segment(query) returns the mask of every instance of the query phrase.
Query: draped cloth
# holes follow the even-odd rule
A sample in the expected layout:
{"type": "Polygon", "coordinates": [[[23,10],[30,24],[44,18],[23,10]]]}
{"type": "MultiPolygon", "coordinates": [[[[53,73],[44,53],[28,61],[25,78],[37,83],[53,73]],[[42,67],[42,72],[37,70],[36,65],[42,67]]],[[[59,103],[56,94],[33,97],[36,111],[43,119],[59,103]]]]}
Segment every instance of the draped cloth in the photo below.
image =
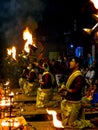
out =
{"type": "Polygon", "coordinates": [[[44,82],[44,84],[40,84],[40,86],[37,91],[36,103],[36,107],[39,108],[47,107],[48,106],[50,101],[52,100],[53,94],[53,85],[55,80],[53,76],[50,72],[47,71],[43,73],[42,78],[42,82],[44,82]]]}
{"type": "Polygon", "coordinates": [[[75,78],[80,75],[82,76],[82,74],[80,70],[76,70],[78,71],[73,72],[69,77],[66,83],[66,89],[68,90],[70,87],[75,78]]]}
{"type": "Polygon", "coordinates": [[[38,88],[37,92],[36,103],[36,107],[38,108],[42,108],[47,107],[47,104],[52,100],[53,94],[53,89],[52,88],[46,89],[44,89],[38,88]]]}

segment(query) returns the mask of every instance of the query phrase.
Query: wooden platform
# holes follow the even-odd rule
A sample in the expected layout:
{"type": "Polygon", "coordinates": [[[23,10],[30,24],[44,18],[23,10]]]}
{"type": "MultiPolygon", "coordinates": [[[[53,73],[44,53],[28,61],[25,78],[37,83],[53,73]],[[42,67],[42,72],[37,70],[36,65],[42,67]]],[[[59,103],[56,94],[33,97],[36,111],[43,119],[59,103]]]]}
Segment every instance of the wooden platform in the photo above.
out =
{"type": "MultiPolygon", "coordinates": [[[[36,97],[33,96],[31,97],[26,96],[22,94],[18,94],[17,96],[17,93],[14,97],[14,102],[16,102],[18,106],[20,103],[22,107],[21,111],[18,109],[15,110],[14,108],[14,110],[21,116],[21,115],[25,117],[26,120],[27,118],[27,121],[30,125],[31,126],[37,130],[56,130],[56,129],[53,125],[52,117],[48,119],[46,119],[47,117],[47,115],[50,116],[52,115],[49,115],[48,114],[46,110],[46,109],[51,110],[55,110],[57,113],[58,115],[61,111],[60,112],[60,107],[56,107],[52,108],[54,107],[44,108],[37,108],[36,105],[36,97]],[[37,120],[35,119],[38,118],[37,120]],[[38,121],[39,120],[41,121],[38,121]]],[[[55,93],[54,92],[53,100],[60,100],[60,97],[55,93]]],[[[15,90],[16,94],[18,90],[15,90]]]]}
{"type": "MultiPolygon", "coordinates": [[[[61,130],[54,127],[52,122],[50,121],[44,121],[42,122],[27,122],[34,127],[35,128],[37,129],[35,130],[61,130]]],[[[66,128],[66,130],[67,130],[67,129],[66,128]]]]}
{"type": "MultiPolygon", "coordinates": [[[[36,101],[36,97],[35,96],[31,96],[31,97],[23,95],[24,94],[18,94],[20,95],[16,95],[14,98],[14,102],[21,103],[25,103],[23,105],[24,111],[20,113],[24,114],[22,115],[27,115],[42,114],[46,114],[46,109],[48,108],[39,108],[41,109],[37,108],[36,107],[36,103],[35,105],[36,101]]],[[[94,107],[90,108],[84,108],[85,114],[98,114],[98,107],[92,108],[94,107]]],[[[49,109],[54,110],[58,112],[60,112],[60,107],[52,108],[54,107],[49,107],[49,109]]],[[[60,100],[60,98],[55,92],[54,95],[53,100],[60,100]]]]}
{"type": "Polygon", "coordinates": [[[36,97],[34,96],[26,96],[22,94],[18,94],[20,95],[15,95],[14,100],[14,102],[36,102],[36,97]]]}
{"type": "MultiPolygon", "coordinates": [[[[42,120],[41,122],[40,118],[42,117],[42,119],[45,115],[49,115],[48,114],[46,110],[46,109],[53,110],[54,110],[58,113],[56,114],[60,114],[61,113],[60,106],[58,107],[40,108],[36,108],[36,97],[33,96],[33,97],[24,96],[23,94],[18,94],[17,96],[17,93],[14,97],[14,102],[18,103],[17,104],[18,107],[20,103],[21,105],[21,111],[20,108],[19,108],[14,111],[19,112],[17,113],[21,115],[19,116],[23,116],[27,119],[29,118],[32,121],[27,120],[28,123],[34,127],[38,130],[61,130],[54,127],[53,126],[52,118],[51,120],[42,120]],[[38,121],[35,119],[37,115],[37,117],[38,117],[40,121],[38,121]]],[[[85,115],[88,114],[86,115],[93,114],[98,114],[98,110],[97,108],[95,112],[93,108],[88,110],[85,107],[84,111],[85,109],[85,115]]],[[[60,100],[60,98],[55,92],[54,95],[53,100],[60,100]]],[[[17,89],[16,94],[18,91],[17,89]]]]}
{"type": "Polygon", "coordinates": [[[45,108],[36,108],[36,105],[34,104],[31,105],[30,106],[28,105],[24,106],[24,111],[21,112],[21,113],[23,116],[28,115],[28,116],[31,115],[43,114],[47,114],[47,113],[46,109],[51,110],[53,110],[57,112],[58,113],[62,112],[60,110],[60,108],[56,107],[58,108],[51,108],[53,107],[45,108]]]}
{"type": "MultiPolygon", "coordinates": [[[[28,122],[35,128],[37,128],[33,130],[81,130],[77,128],[76,129],[74,128],[75,129],[67,128],[62,129],[64,128],[55,128],[52,123],[53,122],[48,122],[50,121],[46,122],[28,122]]],[[[85,128],[85,130],[98,130],[98,127],[94,128],[85,128]]]]}

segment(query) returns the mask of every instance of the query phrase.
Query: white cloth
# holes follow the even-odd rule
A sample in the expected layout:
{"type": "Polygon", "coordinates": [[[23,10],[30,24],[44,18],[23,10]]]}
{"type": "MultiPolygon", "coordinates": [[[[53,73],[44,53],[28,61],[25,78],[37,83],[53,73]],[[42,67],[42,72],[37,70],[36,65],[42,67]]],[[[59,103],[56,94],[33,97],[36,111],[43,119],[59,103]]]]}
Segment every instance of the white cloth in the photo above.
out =
{"type": "Polygon", "coordinates": [[[92,81],[95,76],[95,71],[94,70],[90,70],[86,73],[85,77],[90,81],[91,84],[92,82],[92,81]]]}

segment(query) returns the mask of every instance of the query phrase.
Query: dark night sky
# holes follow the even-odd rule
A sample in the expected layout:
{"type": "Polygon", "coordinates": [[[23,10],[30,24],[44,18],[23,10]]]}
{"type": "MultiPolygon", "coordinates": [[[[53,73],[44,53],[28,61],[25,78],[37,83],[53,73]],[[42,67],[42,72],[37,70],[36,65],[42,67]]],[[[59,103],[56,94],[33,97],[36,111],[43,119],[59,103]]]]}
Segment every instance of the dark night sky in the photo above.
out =
{"type": "MultiPolygon", "coordinates": [[[[76,22],[76,26],[77,32],[78,35],[75,34],[75,36],[78,40],[79,37],[79,43],[82,38],[83,40],[83,36],[80,40],[80,36],[83,31],[82,29],[85,28],[90,28],[94,26],[96,22],[95,19],[92,18],[92,14],[96,13],[96,9],[95,9],[93,4],[89,1],[91,0],[67,0],[65,3],[65,0],[59,1],[61,0],[57,0],[56,2],[52,0],[49,0],[49,1],[46,7],[46,11],[43,14],[43,18],[42,22],[39,27],[40,29],[39,33],[44,35],[48,35],[48,39],[52,41],[60,42],[64,42],[64,33],[72,32],[74,33],[75,26],[75,22],[76,22]]],[[[78,44],[78,41],[77,42],[78,44]]]]}
{"type": "Polygon", "coordinates": [[[91,14],[95,12],[95,10],[90,0],[45,0],[0,0],[0,39],[2,44],[0,46],[3,47],[5,43],[5,45],[20,44],[18,43],[23,42],[22,35],[23,31],[27,25],[32,31],[32,32],[37,34],[37,36],[41,35],[46,35],[49,37],[53,37],[57,38],[59,35],[63,35],[64,33],[72,30],[73,32],[74,28],[74,22],[76,19],[77,29],[81,30],[83,27],[92,26],[93,22],[91,14]]]}

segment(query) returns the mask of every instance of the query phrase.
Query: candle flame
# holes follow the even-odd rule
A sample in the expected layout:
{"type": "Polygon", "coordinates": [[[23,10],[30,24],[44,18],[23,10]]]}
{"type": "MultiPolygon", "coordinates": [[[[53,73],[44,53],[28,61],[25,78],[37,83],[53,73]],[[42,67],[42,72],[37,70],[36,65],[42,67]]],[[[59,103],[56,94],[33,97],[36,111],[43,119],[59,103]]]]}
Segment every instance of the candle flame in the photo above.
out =
{"type": "Polygon", "coordinates": [[[52,115],[53,117],[53,122],[54,126],[60,128],[64,128],[64,125],[63,127],[62,122],[57,119],[57,112],[53,110],[48,110],[47,108],[46,112],[47,110],[47,113],[52,115]]]}

